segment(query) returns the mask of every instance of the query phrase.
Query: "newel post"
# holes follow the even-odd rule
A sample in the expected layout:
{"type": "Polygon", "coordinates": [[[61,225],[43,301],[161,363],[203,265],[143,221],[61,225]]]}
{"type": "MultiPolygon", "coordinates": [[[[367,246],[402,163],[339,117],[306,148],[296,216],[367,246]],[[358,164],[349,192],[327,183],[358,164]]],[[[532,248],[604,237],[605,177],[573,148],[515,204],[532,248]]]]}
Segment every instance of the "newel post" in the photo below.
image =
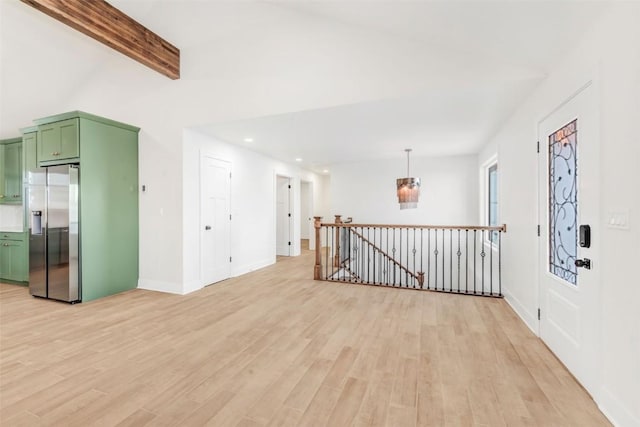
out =
{"type": "MultiPolygon", "coordinates": [[[[334,227],[335,231],[335,248],[334,263],[334,267],[339,267],[340,265],[340,235],[341,227],[334,227]]],[[[341,215],[335,215],[335,224],[342,224],[341,215]]]]}
{"type": "Polygon", "coordinates": [[[321,275],[321,235],[320,231],[321,227],[321,221],[322,217],[318,216],[314,216],[315,238],[315,257],[314,276],[314,280],[322,280],[321,275]]]}

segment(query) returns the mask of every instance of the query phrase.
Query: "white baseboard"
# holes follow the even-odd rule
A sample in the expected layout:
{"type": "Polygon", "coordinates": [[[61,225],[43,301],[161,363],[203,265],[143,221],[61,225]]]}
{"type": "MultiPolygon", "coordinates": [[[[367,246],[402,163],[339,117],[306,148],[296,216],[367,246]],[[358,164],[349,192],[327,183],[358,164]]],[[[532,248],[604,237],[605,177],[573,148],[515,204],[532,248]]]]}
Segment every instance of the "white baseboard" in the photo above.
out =
{"type": "Polygon", "coordinates": [[[141,289],[155,291],[169,293],[182,295],[183,293],[182,284],[178,283],[146,279],[139,278],[138,283],[138,289],[141,289]]]}
{"type": "Polygon", "coordinates": [[[234,269],[232,273],[232,277],[235,277],[243,275],[259,269],[264,268],[271,265],[275,263],[275,259],[269,258],[270,259],[265,259],[254,263],[238,267],[238,268],[234,269]]]}
{"type": "Polygon", "coordinates": [[[600,410],[609,420],[614,426],[621,427],[640,427],[640,419],[631,412],[631,409],[621,404],[620,399],[616,398],[608,389],[603,388],[600,394],[600,401],[596,402],[600,410]]]}
{"type": "Polygon", "coordinates": [[[505,300],[514,311],[524,322],[536,336],[540,336],[539,335],[536,316],[533,314],[528,312],[524,306],[515,298],[510,294],[505,292],[505,300]]]}

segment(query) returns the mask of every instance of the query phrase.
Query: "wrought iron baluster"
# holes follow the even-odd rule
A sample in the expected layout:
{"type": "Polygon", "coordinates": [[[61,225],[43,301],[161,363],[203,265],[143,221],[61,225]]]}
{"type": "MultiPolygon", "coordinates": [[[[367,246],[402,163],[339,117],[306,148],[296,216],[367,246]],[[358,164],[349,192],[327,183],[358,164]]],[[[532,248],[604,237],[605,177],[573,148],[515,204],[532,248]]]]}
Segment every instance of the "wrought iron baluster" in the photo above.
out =
{"type": "MultiPolygon", "coordinates": [[[[423,264],[423,253],[424,255],[423,247],[424,239],[423,230],[421,227],[420,232],[420,270],[423,274],[424,273],[423,264]]],[[[423,277],[423,281],[420,285],[420,288],[424,288],[424,275],[423,277]]]]}
{"type": "Polygon", "coordinates": [[[442,289],[444,292],[445,288],[446,279],[445,276],[445,260],[446,256],[445,247],[445,229],[442,229],[442,289]]]}
{"type": "Polygon", "coordinates": [[[485,256],[486,254],[484,248],[485,236],[484,238],[485,233],[484,228],[481,232],[481,247],[482,249],[480,255],[481,255],[482,267],[481,283],[482,285],[482,295],[486,294],[485,293],[485,289],[484,285],[485,279],[485,256]]]}
{"type": "Polygon", "coordinates": [[[434,275],[434,289],[438,291],[438,237],[438,231],[436,228],[434,231],[435,236],[434,249],[435,260],[434,261],[435,272],[434,275]]]}
{"type": "Polygon", "coordinates": [[[477,271],[476,264],[477,254],[476,256],[477,250],[477,246],[476,248],[477,240],[477,231],[478,230],[474,229],[474,245],[473,258],[474,256],[473,263],[473,293],[475,294],[477,293],[476,286],[477,271]]]}
{"type": "Polygon", "coordinates": [[[461,279],[460,268],[461,256],[462,254],[460,248],[460,229],[458,229],[457,232],[457,253],[456,251],[457,259],[457,277],[458,281],[457,286],[457,292],[461,291],[460,287],[461,283],[461,279]]]}
{"type": "Polygon", "coordinates": [[[501,287],[501,237],[502,231],[499,231],[498,234],[498,278],[499,292],[499,296],[502,296],[501,287]]]}
{"type": "Polygon", "coordinates": [[[404,271],[404,284],[405,288],[409,288],[409,227],[407,227],[405,234],[405,239],[406,245],[405,256],[406,260],[404,265],[406,265],[406,267],[404,271]]]}
{"type": "MultiPolygon", "coordinates": [[[[331,280],[331,279],[328,274],[328,257],[329,249],[330,248],[326,247],[325,252],[325,276],[324,274],[325,280],[331,280]]],[[[329,236],[329,226],[325,227],[325,242],[329,242],[328,238],[329,236]]]]}
{"type": "Polygon", "coordinates": [[[467,228],[465,231],[465,262],[466,266],[465,279],[465,293],[468,293],[468,281],[469,261],[469,256],[468,243],[469,231],[467,228]]]}
{"type": "Polygon", "coordinates": [[[374,228],[373,231],[373,258],[372,264],[373,268],[372,272],[373,274],[373,279],[372,281],[375,285],[376,281],[376,258],[375,256],[377,251],[376,248],[376,228],[374,228]]]}
{"type": "Polygon", "coordinates": [[[427,289],[430,289],[431,267],[430,269],[431,253],[431,244],[430,229],[427,229],[427,289]]]}
{"type": "Polygon", "coordinates": [[[450,260],[450,271],[449,269],[450,275],[450,290],[452,293],[453,289],[452,290],[453,282],[453,258],[452,250],[453,244],[452,245],[453,240],[452,239],[453,229],[449,230],[450,238],[449,246],[450,252],[449,250],[450,260]]]}
{"type": "Polygon", "coordinates": [[[390,279],[390,275],[389,268],[390,268],[389,259],[388,254],[389,256],[389,229],[387,226],[386,231],[386,243],[385,252],[387,255],[386,260],[386,264],[385,283],[389,284],[390,279]]]}
{"type": "MultiPolygon", "coordinates": [[[[366,283],[365,270],[365,254],[367,246],[366,241],[362,238],[361,237],[360,259],[360,278],[362,283],[366,283]]],[[[361,226],[360,235],[364,237],[364,228],[362,227],[361,226]]]]}
{"type": "Polygon", "coordinates": [[[352,271],[353,271],[355,276],[357,276],[358,282],[360,277],[360,276],[358,268],[359,268],[359,262],[358,264],[359,256],[359,251],[360,245],[359,243],[357,234],[354,233],[354,244],[353,263],[354,263],[352,271]]]}
{"type": "Polygon", "coordinates": [[[345,229],[345,230],[347,238],[347,256],[344,263],[345,269],[348,263],[349,279],[351,283],[353,280],[353,275],[351,272],[352,265],[351,264],[351,255],[352,257],[351,248],[351,228],[349,227],[345,229]]]}
{"type": "Polygon", "coordinates": [[[490,259],[489,263],[490,267],[490,295],[493,295],[493,239],[494,241],[493,231],[489,231],[490,241],[489,247],[490,253],[490,259]]]}
{"type": "MultiPolygon", "coordinates": [[[[396,228],[393,228],[392,235],[392,240],[393,246],[392,251],[393,259],[395,262],[396,246],[396,228]]],[[[395,263],[392,263],[393,267],[393,284],[391,285],[395,286],[396,284],[396,272],[397,270],[395,266],[395,263]]]]}

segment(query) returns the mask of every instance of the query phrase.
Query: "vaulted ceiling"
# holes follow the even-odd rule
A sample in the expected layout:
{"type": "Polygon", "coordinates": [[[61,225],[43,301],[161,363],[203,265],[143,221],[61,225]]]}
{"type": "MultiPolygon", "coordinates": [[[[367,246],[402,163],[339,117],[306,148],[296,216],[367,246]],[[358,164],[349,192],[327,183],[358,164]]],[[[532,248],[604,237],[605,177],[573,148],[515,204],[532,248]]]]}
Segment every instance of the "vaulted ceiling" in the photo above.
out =
{"type": "MultiPolygon", "coordinates": [[[[74,99],[86,99],[90,94],[107,99],[117,93],[108,89],[125,85],[138,101],[128,114],[137,115],[141,105],[169,99],[167,113],[182,117],[180,122],[232,143],[241,144],[289,162],[299,156],[307,167],[319,170],[338,162],[378,157],[402,157],[404,147],[412,147],[418,156],[474,153],[569,50],[608,8],[608,2],[554,1],[368,1],[243,2],[176,0],[112,0],[111,3],[182,50],[181,82],[167,84],[137,64],[83,36],[75,34],[6,0],[0,0],[2,36],[1,112],[0,136],[11,136],[12,129],[26,125],[25,120],[57,109],[74,108],[74,99]],[[42,48],[48,36],[65,43],[42,48]],[[189,102],[196,97],[210,97],[210,101],[189,102]],[[73,73],[58,64],[73,63],[73,73]],[[52,88],[47,94],[41,90],[45,83],[52,88]],[[30,106],[27,99],[39,99],[30,106]]],[[[89,106],[100,105],[98,99],[89,106]]]]}

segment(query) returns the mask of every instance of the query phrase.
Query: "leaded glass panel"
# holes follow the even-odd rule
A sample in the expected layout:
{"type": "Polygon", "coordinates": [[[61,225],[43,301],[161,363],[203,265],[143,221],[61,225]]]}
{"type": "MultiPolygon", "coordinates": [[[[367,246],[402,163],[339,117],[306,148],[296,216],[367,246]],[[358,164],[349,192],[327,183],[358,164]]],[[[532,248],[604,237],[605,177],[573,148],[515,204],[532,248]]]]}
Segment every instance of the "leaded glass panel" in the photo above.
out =
{"type": "Polygon", "coordinates": [[[575,263],[577,256],[578,239],[577,227],[577,119],[548,136],[549,148],[549,272],[573,285],[577,285],[577,273],[575,263]]]}

